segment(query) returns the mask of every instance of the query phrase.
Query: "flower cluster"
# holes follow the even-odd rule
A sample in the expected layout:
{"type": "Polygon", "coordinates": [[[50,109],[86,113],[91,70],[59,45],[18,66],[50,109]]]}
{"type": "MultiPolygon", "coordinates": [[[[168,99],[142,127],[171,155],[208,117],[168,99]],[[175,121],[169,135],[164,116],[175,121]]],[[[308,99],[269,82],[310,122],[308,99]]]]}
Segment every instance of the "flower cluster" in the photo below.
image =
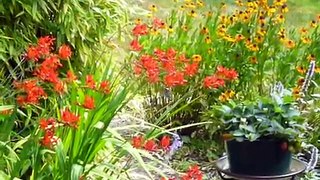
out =
{"type": "Polygon", "coordinates": [[[153,152],[161,149],[165,151],[168,151],[171,143],[171,139],[170,137],[165,135],[165,136],[162,137],[158,144],[157,145],[157,141],[153,139],[144,140],[144,137],[142,136],[134,136],[132,139],[132,146],[136,148],[142,148],[148,151],[153,152]]]}
{"type": "MultiPolygon", "coordinates": [[[[199,166],[197,165],[192,165],[194,166],[190,166],[186,173],[184,173],[186,174],[182,176],[178,179],[181,180],[202,180],[203,178],[203,174],[200,170],[199,166]]],[[[163,178],[160,179],[163,180],[179,180],[175,177],[174,177],[167,179],[163,177],[163,178]]]]}
{"type": "Polygon", "coordinates": [[[207,88],[218,88],[224,86],[226,81],[232,81],[237,79],[238,78],[238,74],[236,70],[232,68],[233,69],[229,69],[222,66],[218,66],[217,69],[216,73],[214,75],[208,76],[204,79],[204,87],[207,88]]]}
{"type": "Polygon", "coordinates": [[[187,79],[196,75],[198,71],[198,66],[200,59],[201,61],[201,56],[197,55],[193,58],[189,59],[182,53],[179,54],[174,48],[170,48],[166,50],[160,49],[154,49],[154,54],[145,54],[141,55],[139,59],[135,64],[134,70],[137,75],[141,75],[144,71],[150,83],[157,83],[161,79],[166,87],[172,87],[185,85],[187,83],[187,79]],[[162,79],[159,77],[162,76],[162,79]]]}

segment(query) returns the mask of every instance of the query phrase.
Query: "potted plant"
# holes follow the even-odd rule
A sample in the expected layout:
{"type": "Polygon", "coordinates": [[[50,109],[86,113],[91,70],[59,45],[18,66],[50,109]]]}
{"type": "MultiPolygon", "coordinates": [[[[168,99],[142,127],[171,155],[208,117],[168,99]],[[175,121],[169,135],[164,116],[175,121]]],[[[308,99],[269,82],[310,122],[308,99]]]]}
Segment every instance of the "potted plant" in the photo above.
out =
{"type": "Polygon", "coordinates": [[[223,131],[223,136],[225,140],[226,149],[231,172],[240,174],[251,175],[277,175],[285,173],[289,171],[290,164],[292,156],[292,152],[295,152],[299,150],[302,135],[305,129],[303,125],[304,122],[299,109],[298,104],[291,92],[282,88],[277,88],[281,90],[272,92],[270,96],[260,97],[255,101],[244,101],[236,103],[230,100],[228,104],[214,107],[216,116],[222,120],[221,127],[223,131]]]}

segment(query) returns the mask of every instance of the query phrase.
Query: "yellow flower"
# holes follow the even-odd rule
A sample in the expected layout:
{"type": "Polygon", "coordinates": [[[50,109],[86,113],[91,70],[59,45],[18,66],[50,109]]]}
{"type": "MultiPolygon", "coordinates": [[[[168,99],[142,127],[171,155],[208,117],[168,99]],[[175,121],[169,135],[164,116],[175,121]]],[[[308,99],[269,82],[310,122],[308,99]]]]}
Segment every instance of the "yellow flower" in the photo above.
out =
{"type": "Polygon", "coordinates": [[[307,44],[311,44],[312,40],[310,38],[306,37],[301,37],[301,39],[302,43],[307,44]]]}
{"type": "Polygon", "coordinates": [[[300,98],[300,87],[295,87],[292,89],[292,93],[295,99],[296,97],[296,99],[300,98]]]}
{"type": "Polygon", "coordinates": [[[194,2],[187,2],[186,4],[185,2],[185,7],[192,9],[196,8],[196,6],[194,2]]]}
{"type": "Polygon", "coordinates": [[[264,39],[262,38],[264,37],[257,35],[259,36],[255,37],[255,42],[259,43],[258,44],[262,43],[264,39]]]}
{"type": "Polygon", "coordinates": [[[152,18],[153,16],[153,14],[152,13],[148,13],[147,16],[148,18],[152,18]]]}
{"type": "Polygon", "coordinates": [[[193,17],[197,17],[197,14],[195,10],[191,10],[189,14],[189,16],[193,17]]]}
{"type": "Polygon", "coordinates": [[[138,19],[135,19],[135,24],[138,25],[142,23],[140,22],[142,22],[140,18],[136,18],[138,19]]]}
{"type": "Polygon", "coordinates": [[[237,0],[235,1],[236,5],[241,6],[239,7],[243,6],[243,4],[241,0],[237,0]]]}
{"type": "Polygon", "coordinates": [[[203,7],[204,6],[204,2],[201,0],[197,0],[196,4],[200,7],[203,7]]]}
{"type": "Polygon", "coordinates": [[[285,18],[283,14],[279,14],[276,16],[275,23],[283,23],[285,20],[285,18]]]}
{"type": "Polygon", "coordinates": [[[232,98],[234,97],[235,93],[233,90],[228,90],[223,93],[220,93],[222,94],[218,97],[219,101],[224,102],[228,101],[232,98]]]}
{"type": "Polygon", "coordinates": [[[257,44],[253,43],[252,45],[251,43],[248,47],[249,50],[253,51],[257,52],[255,51],[259,51],[259,48],[257,44]]]}
{"type": "Polygon", "coordinates": [[[299,31],[301,35],[306,35],[308,33],[308,29],[307,29],[303,27],[302,28],[301,27],[299,31]]]}
{"type": "Polygon", "coordinates": [[[306,71],[306,69],[305,68],[301,66],[297,66],[296,69],[300,74],[304,74],[306,71]]]}
{"type": "Polygon", "coordinates": [[[222,93],[218,98],[220,102],[225,102],[229,100],[227,96],[225,95],[227,94],[222,93]]]}
{"type": "Polygon", "coordinates": [[[207,17],[212,17],[213,13],[212,11],[209,11],[206,13],[207,17]]]}
{"type": "Polygon", "coordinates": [[[297,83],[300,88],[303,84],[305,80],[303,79],[305,78],[299,78],[297,82],[297,83]]]}
{"type": "Polygon", "coordinates": [[[286,0],[275,0],[274,3],[275,6],[282,6],[285,2],[286,4],[286,0]]]}
{"type": "Polygon", "coordinates": [[[289,11],[287,5],[285,4],[284,3],[281,7],[281,12],[283,13],[287,13],[289,11]]]}
{"type": "Polygon", "coordinates": [[[169,27],[168,25],[167,31],[170,33],[174,32],[172,25],[170,25],[169,27]]]}
{"type": "Polygon", "coordinates": [[[260,29],[259,28],[257,32],[260,36],[264,37],[266,33],[266,30],[261,28],[260,29]]]}
{"type": "Polygon", "coordinates": [[[315,71],[316,73],[320,73],[320,67],[315,67],[315,71]]]}
{"type": "Polygon", "coordinates": [[[183,5],[182,4],[179,8],[179,10],[180,10],[184,11],[186,7],[183,5]]]}
{"type": "Polygon", "coordinates": [[[151,28],[150,30],[150,34],[153,35],[158,35],[159,33],[159,31],[155,28],[151,28]]]}
{"type": "Polygon", "coordinates": [[[268,6],[267,13],[270,18],[276,11],[276,8],[274,6],[270,6],[269,8],[268,6]]]}
{"type": "Polygon", "coordinates": [[[229,35],[226,35],[226,33],[222,38],[227,41],[230,42],[234,42],[237,40],[229,35]]]}
{"type": "Polygon", "coordinates": [[[212,54],[214,51],[214,49],[213,48],[209,48],[208,50],[208,54],[212,54]]]}
{"type": "Polygon", "coordinates": [[[316,58],[314,54],[309,54],[307,58],[308,61],[312,61],[317,59],[316,58]]]}
{"type": "Polygon", "coordinates": [[[289,39],[285,41],[285,45],[287,48],[291,48],[290,49],[295,47],[295,42],[292,40],[289,39]]]}
{"type": "Polygon", "coordinates": [[[255,64],[259,63],[258,62],[256,57],[254,56],[252,56],[249,58],[250,62],[250,63],[255,64]]]}
{"type": "Polygon", "coordinates": [[[201,55],[195,54],[197,55],[193,55],[192,58],[193,62],[200,62],[202,59],[201,55]]]}
{"type": "Polygon", "coordinates": [[[204,27],[203,27],[200,33],[203,34],[208,34],[209,32],[208,28],[204,27]]]}
{"type": "Polygon", "coordinates": [[[183,25],[181,26],[182,30],[186,32],[188,29],[189,28],[185,25],[183,25]]]}
{"type": "Polygon", "coordinates": [[[232,90],[228,90],[224,93],[230,98],[233,98],[235,94],[236,93],[232,90]]]}
{"type": "Polygon", "coordinates": [[[242,34],[238,34],[235,36],[235,40],[238,42],[245,39],[245,38],[242,34]]]}
{"type": "Polygon", "coordinates": [[[153,12],[157,12],[158,10],[156,6],[157,5],[152,4],[154,5],[152,5],[148,8],[153,12]]]}
{"type": "Polygon", "coordinates": [[[310,25],[312,28],[316,28],[317,26],[316,21],[314,20],[312,20],[310,24],[310,25]]]}
{"type": "Polygon", "coordinates": [[[212,42],[210,37],[208,35],[205,39],[205,43],[208,44],[210,44],[212,42]]]}

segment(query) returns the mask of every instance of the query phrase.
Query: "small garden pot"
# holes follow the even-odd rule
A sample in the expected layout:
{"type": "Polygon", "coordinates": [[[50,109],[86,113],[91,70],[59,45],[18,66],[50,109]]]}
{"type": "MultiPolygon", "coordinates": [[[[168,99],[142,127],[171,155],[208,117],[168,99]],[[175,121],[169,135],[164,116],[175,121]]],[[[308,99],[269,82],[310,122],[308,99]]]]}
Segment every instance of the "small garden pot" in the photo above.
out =
{"type": "Polygon", "coordinates": [[[288,148],[287,142],[282,140],[272,139],[263,139],[255,141],[252,142],[248,141],[244,141],[240,142],[233,140],[226,141],[226,146],[228,158],[229,163],[231,172],[234,173],[246,175],[259,175],[263,176],[268,175],[280,175],[288,172],[289,171],[292,155],[288,148]]]}

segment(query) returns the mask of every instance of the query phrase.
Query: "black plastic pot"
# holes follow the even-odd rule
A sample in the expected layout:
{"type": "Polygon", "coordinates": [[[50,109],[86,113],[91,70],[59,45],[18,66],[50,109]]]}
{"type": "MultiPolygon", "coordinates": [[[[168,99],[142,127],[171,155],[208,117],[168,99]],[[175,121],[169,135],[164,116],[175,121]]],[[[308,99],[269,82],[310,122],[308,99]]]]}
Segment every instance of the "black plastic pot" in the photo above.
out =
{"type": "Polygon", "coordinates": [[[248,175],[278,175],[286,173],[289,171],[292,155],[290,151],[288,150],[286,141],[273,139],[264,139],[251,142],[249,141],[245,141],[239,142],[235,140],[226,141],[226,146],[229,164],[230,166],[230,171],[233,173],[248,175]]]}

